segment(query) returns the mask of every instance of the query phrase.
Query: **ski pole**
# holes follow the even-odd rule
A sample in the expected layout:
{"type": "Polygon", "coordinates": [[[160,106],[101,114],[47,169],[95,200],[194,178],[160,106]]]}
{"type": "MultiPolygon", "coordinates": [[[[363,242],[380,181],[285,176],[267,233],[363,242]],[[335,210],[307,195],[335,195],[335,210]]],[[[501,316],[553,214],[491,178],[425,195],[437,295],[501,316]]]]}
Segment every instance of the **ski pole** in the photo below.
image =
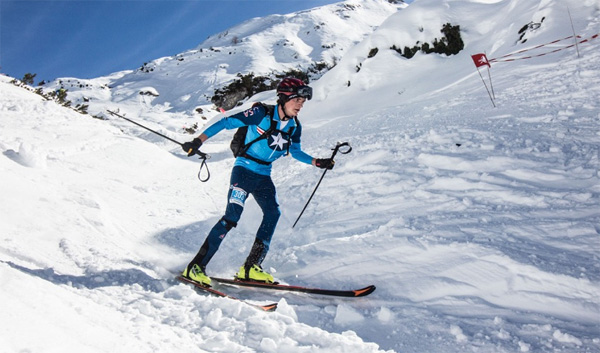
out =
{"type": "MultiPolygon", "coordinates": [[[[342,154],[347,154],[351,152],[352,148],[348,142],[342,142],[341,144],[339,141],[333,150],[333,152],[331,157],[332,161],[338,152],[338,151],[342,154]],[[340,148],[344,147],[344,149],[340,148]]],[[[325,169],[321,177],[312,193],[304,207],[301,212],[292,226],[293,229],[306,209],[308,205],[312,199],[325,175],[328,170],[329,169],[325,169]]]]}
{"type": "MultiPolygon", "coordinates": [[[[198,173],[198,179],[202,182],[208,181],[210,177],[210,173],[208,167],[205,160],[210,158],[210,155],[199,151],[197,151],[196,155],[199,155],[199,158],[202,159],[202,163],[200,167],[200,171],[198,173]],[[206,168],[207,176],[204,180],[201,176],[202,168],[206,168]]],[[[130,122],[151,132],[183,147],[182,143],[167,136],[147,127],[128,118],[122,115],[107,109],[107,112],[113,115],[123,119],[130,122]]],[[[192,151],[190,150],[188,153],[192,151]]]]}
{"type": "Polygon", "coordinates": [[[107,112],[113,115],[128,121],[149,131],[168,140],[177,144],[181,146],[183,144],[173,139],[154,130],[149,128],[126,117],[110,110],[106,110],[109,111],[107,112]]]}

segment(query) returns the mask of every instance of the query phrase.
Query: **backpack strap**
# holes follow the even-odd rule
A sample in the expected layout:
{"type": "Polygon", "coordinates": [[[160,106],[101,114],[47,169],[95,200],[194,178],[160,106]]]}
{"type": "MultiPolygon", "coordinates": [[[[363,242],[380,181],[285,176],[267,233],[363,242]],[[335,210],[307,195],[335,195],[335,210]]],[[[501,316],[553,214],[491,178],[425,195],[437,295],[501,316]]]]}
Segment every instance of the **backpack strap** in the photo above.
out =
{"type": "Polygon", "coordinates": [[[266,115],[270,116],[270,127],[262,134],[260,136],[244,145],[242,152],[244,155],[251,145],[260,140],[268,138],[276,129],[277,125],[277,121],[273,119],[274,110],[274,106],[270,105],[266,105],[260,102],[258,102],[253,105],[253,107],[260,106],[264,107],[266,111],[266,115]]]}
{"type": "Polygon", "coordinates": [[[299,121],[296,115],[293,118],[295,123],[295,127],[291,127],[288,131],[289,139],[290,139],[288,145],[287,144],[286,156],[290,154],[289,150],[292,143],[291,138],[292,140],[292,136],[296,130],[300,125],[299,121]]]}
{"type": "Polygon", "coordinates": [[[273,120],[274,110],[275,106],[271,105],[267,105],[260,102],[256,102],[252,107],[262,106],[265,109],[266,113],[270,118],[270,127],[262,134],[253,140],[244,145],[236,157],[239,156],[246,158],[263,165],[269,165],[272,163],[263,161],[248,155],[247,152],[251,145],[260,140],[268,138],[276,129],[277,125],[277,121],[273,120]]]}

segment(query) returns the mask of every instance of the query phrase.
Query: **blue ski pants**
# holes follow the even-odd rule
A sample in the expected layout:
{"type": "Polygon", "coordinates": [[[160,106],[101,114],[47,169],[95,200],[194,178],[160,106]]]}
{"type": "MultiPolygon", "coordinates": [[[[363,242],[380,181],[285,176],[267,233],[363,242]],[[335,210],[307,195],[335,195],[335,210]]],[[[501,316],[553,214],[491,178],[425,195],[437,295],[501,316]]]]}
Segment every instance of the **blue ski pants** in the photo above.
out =
{"type": "Polygon", "coordinates": [[[248,195],[252,195],[263,212],[263,218],[257,232],[255,241],[246,263],[256,264],[260,265],[268,252],[270,243],[281,213],[277,199],[275,187],[270,175],[260,175],[240,166],[235,166],[232,171],[225,215],[215,225],[209,233],[200,251],[192,263],[197,263],[204,269],[218,249],[221,243],[229,231],[237,225],[243,211],[248,195]]]}

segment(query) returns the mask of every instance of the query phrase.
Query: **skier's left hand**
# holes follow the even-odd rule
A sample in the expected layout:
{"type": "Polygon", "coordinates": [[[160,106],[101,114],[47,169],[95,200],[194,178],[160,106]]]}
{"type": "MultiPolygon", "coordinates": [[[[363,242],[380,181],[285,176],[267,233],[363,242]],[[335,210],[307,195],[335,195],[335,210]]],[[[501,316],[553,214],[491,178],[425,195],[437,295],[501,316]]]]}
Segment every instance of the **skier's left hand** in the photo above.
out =
{"type": "Polygon", "coordinates": [[[334,168],[335,162],[332,158],[325,158],[323,159],[315,159],[315,166],[322,169],[326,169],[330,170],[334,168]]]}
{"type": "Polygon", "coordinates": [[[183,150],[188,153],[188,157],[192,156],[198,153],[200,148],[202,144],[202,141],[198,138],[194,138],[191,142],[186,142],[181,145],[183,150]]]}

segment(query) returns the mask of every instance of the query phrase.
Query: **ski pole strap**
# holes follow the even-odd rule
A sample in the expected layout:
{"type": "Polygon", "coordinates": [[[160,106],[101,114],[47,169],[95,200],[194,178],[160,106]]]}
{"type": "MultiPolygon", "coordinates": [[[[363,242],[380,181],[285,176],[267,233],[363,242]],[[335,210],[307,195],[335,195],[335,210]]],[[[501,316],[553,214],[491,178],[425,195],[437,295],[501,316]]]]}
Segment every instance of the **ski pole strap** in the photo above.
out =
{"type": "MultiPolygon", "coordinates": [[[[334,148],[332,149],[333,151],[331,158],[333,160],[335,156],[338,152],[342,154],[347,154],[351,152],[352,148],[348,142],[338,142],[334,148]]],[[[303,214],[311,200],[316,192],[328,169],[325,169],[315,188],[301,212],[292,226],[293,229],[303,214]]]]}
{"type": "Polygon", "coordinates": [[[210,155],[207,154],[199,151],[197,153],[200,157],[198,158],[202,160],[202,161],[198,174],[198,179],[202,182],[207,182],[210,178],[210,172],[207,165],[206,160],[210,158],[210,155]],[[206,176],[204,179],[202,176],[202,172],[204,168],[206,171],[206,176]]]}
{"type": "Polygon", "coordinates": [[[338,142],[334,148],[332,149],[333,151],[331,158],[333,161],[333,159],[338,152],[342,154],[347,154],[351,152],[352,150],[352,148],[348,142],[338,142]]]}

